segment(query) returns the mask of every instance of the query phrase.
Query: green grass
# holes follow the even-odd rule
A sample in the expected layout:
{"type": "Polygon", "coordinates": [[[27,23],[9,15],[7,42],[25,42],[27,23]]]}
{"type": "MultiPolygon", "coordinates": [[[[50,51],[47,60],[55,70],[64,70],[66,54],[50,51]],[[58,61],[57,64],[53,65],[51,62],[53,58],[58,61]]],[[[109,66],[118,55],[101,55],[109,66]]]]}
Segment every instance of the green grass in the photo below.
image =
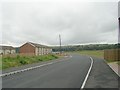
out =
{"type": "Polygon", "coordinates": [[[107,60],[106,59],[107,63],[111,63],[115,62],[116,64],[120,65],[120,61],[111,60],[107,60]]]}
{"type": "Polygon", "coordinates": [[[78,52],[82,55],[85,55],[92,56],[100,58],[104,58],[104,51],[102,50],[82,50],[84,51],[80,51],[78,52]]]}
{"type": "Polygon", "coordinates": [[[0,56],[0,71],[2,68],[2,56],[0,56]]]}
{"type": "Polygon", "coordinates": [[[120,61],[116,61],[110,60],[106,60],[108,64],[109,63],[115,63],[119,65],[120,65],[120,61]]]}
{"type": "MultiPolygon", "coordinates": [[[[85,55],[92,56],[100,58],[104,58],[104,50],[82,50],[84,51],[80,51],[78,52],[82,55],[85,55]]],[[[106,60],[107,63],[116,62],[117,62],[118,65],[120,65],[120,61],[112,60],[106,60]]]]}
{"type": "Polygon", "coordinates": [[[107,61],[106,59],[107,63],[115,62],[117,61],[113,60],[108,59],[107,61]]]}
{"type": "MultiPolygon", "coordinates": [[[[6,56],[8,57],[2,57],[2,61],[1,59],[2,63],[2,69],[6,69],[12,67],[17,67],[23,65],[34,63],[46,61],[56,59],[58,58],[58,56],[50,54],[48,55],[34,56],[21,56],[17,55],[16,57],[12,57],[6,56]]],[[[1,66],[1,65],[0,64],[0,66],[1,66]]]]}
{"type": "Polygon", "coordinates": [[[120,61],[118,61],[117,64],[120,65],[120,61]]]}

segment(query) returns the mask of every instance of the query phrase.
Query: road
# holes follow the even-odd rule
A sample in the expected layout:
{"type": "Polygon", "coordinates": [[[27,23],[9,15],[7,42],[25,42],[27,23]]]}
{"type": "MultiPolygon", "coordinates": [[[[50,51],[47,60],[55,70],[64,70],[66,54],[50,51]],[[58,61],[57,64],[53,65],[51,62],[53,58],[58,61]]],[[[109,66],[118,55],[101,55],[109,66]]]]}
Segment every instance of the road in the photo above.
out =
{"type": "MultiPolygon", "coordinates": [[[[87,73],[90,66],[91,62],[90,58],[86,56],[82,56],[77,54],[72,54],[72,57],[68,59],[66,59],[62,61],[54,63],[50,65],[46,65],[46,66],[35,69],[28,71],[11,75],[3,77],[2,78],[2,84],[3,88],[81,88],[82,85],[87,73]]],[[[115,78],[119,78],[114,74],[113,74],[112,70],[109,70],[109,74],[111,74],[112,72],[113,77],[113,81],[117,79],[115,78]]],[[[117,82],[111,83],[112,84],[116,84],[112,86],[116,86],[117,82]]],[[[89,82],[87,82],[88,85],[90,81],[89,79],[89,82]]],[[[107,82],[109,82],[108,79],[107,82]]],[[[100,78],[103,79],[105,78],[100,78]]],[[[101,62],[103,62],[102,60],[101,62]]],[[[108,85],[110,86],[112,85],[108,85]]]]}
{"type": "Polygon", "coordinates": [[[120,77],[107,65],[103,59],[98,59],[100,58],[91,57],[94,59],[94,63],[90,74],[88,80],[87,80],[85,88],[94,88],[92,87],[97,88],[114,88],[113,90],[117,90],[115,89],[116,88],[120,87],[120,77]]]}

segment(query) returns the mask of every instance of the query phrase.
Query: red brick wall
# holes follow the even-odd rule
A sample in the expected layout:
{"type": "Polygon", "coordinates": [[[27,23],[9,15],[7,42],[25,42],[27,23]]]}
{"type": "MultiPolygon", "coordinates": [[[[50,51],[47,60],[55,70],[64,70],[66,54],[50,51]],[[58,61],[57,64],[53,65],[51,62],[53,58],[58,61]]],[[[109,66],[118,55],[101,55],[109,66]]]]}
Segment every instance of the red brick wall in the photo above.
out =
{"type": "Polygon", "coordinates": [[[31,54],[29,53],[35,54],[35,47],[28,43],[24,44],[24,45],[20,47],[20,53],[23,53],[28,54],[26,53],[31,54]]]}

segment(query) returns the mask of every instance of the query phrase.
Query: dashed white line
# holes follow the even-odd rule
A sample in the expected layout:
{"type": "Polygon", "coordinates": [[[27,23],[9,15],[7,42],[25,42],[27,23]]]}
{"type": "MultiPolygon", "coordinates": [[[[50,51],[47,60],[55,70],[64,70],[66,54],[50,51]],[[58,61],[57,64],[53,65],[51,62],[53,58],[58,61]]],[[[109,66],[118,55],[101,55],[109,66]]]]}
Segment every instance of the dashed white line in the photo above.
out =
{"type": "Polygon", "coordinates": [[[93,64],[93,60],[90,56],[91,63],[90,67],[85,78],[81,87],[82,90],[85,86],[87,80],[92,68],[93,64]]]}

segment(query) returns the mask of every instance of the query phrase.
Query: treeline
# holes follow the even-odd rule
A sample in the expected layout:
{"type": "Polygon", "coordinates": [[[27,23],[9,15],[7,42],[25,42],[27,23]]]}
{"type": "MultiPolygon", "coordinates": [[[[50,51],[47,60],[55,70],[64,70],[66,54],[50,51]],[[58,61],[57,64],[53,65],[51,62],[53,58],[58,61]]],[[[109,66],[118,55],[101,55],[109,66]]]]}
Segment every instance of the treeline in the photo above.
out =
{"type": "Polygon", "coordinates": [[[87,45],[74,45],[62,46],[60,50],[60,47],[58,46],[52,47],[53,51],[56,52],[62,50],[60,51],[74,51],[87,50],[100,50],[109,49],[113,49],[120,48],[120,44],[91,44],[87,45]]]}

